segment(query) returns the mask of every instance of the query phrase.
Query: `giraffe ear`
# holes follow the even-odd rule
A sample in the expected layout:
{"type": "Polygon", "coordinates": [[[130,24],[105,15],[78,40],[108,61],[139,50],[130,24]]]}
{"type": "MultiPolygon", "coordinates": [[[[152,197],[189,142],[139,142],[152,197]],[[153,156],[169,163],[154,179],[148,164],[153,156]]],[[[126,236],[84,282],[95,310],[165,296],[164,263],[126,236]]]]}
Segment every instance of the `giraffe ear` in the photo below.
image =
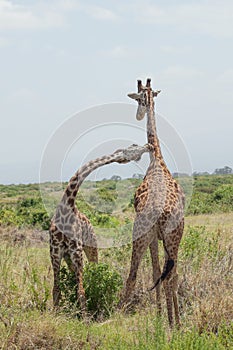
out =
{"type": "Polygon", "coordinates": [[[155,90],[157,91],[153,91],[153,97],[155,97],[162,91],[160,90],[155,90]]]}
{"type": "Polygon", "coordinates": [[[129,97],[136,100],[140,99],[140,94],[138,93],[129,93],[128,96],[129,97]]]}

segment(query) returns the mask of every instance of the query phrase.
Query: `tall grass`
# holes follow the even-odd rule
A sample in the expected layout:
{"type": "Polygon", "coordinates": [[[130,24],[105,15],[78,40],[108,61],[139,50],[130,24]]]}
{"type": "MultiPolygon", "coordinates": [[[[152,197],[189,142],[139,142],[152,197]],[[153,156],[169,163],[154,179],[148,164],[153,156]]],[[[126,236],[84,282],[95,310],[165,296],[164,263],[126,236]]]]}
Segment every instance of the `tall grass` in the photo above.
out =
{"type": "MultiPolygon", "coordinates": [[[[108,319],[101,323],[89,319],[81,321],[66,313],[53,311],[51,298],[52,282],[52,274],[49,253],[48,244],[36,242],[32,244],[29,232],[22,241],[12,240],[10,232],[1,232],[0,240],[0,348],[5,349],[159,349],[233,349],[233,255],[232,214],[225,215],[225,225],[216,215],[201,217],[198,223],[198,217],[188,218],[179,253],[179,271],[180,277],[179,296],[182,325],[181,329],[170,331],[167,324],[165,303],[163,299],[164,311],[161,318],[157,317],[154,295],[147,292],[147,288],[151,285],[151,267],[149,253],[145,256],[140,267],[133,306],[130,314],[125,314],[113,309],[108,319]]],[[[119,271],[125,281],[129,270],[131,247],[129,244],[119,248],[100,250],[100,261],[113,267],[119,271]]],[[[161,263],[163,258],[161,248],[161,263]]]]}

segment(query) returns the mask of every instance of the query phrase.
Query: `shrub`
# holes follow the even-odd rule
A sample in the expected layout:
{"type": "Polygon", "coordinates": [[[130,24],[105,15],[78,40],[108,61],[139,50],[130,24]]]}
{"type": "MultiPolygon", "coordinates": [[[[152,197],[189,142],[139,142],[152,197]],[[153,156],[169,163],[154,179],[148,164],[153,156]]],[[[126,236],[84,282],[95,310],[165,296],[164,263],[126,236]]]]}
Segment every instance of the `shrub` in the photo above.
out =
{"type": "Polygon", "coordinates": [[[213,194],[213,200],[217,201],[217,202],[221,201],[221,205],[222,204],[228,205],[232,207],[233,199],[233,186],[231,185],[221,185],[223,186],[219,186],[215,192],[213,194]]]}
{"type": "MultiPolygon", "coordinates": [[[[108,264],[104,263],[97,264],[93,263],[87,263],[84,268],[83,281],[87,302],[87,311],[96,318],[109,316],[114,309],[119,299],[119,291],[122,287],[123,283],[120,274],[115,269],[111,268],[108,264]]],[[[60,272],[60,286],[63,297],[63,306],[74,307],[76,307],[76,283],[74,274],[68,270],[64,265],[60,272]]]]}
{"type": "Polygon", "coordinates": [[[18,216],[16,211],[14,207],[6,206],[4,206],[0,208],[0,225],[8,226],[12,226],[11,225],[19,227],[23,225],[23,218],[18,216]]]}
{"type": "Polygon", "coordinates": [[[49,216],[44,207],[40,197],[28,197],[30,198],[26,198],[18,200],[16,207],[16,213],[18,218],[21,218],[21,225],[18,226],[20,226],[24,225],[25,226],[36,226],[46,230],[49,228],[50,222],[49,216]]]}
{"type": "Polygon", "coordinates": [[[204,226],[188,226],[185,234],[181,242],[181,253],[180,251],[181,256],[184,260],[188,261],[191,266],[195,269],[199,268],[204,258],[208,258],[213,261],[221,256],[219,249],[219,237],[218,233],[214,232],[207,232],[206,227],[204,226]]]}

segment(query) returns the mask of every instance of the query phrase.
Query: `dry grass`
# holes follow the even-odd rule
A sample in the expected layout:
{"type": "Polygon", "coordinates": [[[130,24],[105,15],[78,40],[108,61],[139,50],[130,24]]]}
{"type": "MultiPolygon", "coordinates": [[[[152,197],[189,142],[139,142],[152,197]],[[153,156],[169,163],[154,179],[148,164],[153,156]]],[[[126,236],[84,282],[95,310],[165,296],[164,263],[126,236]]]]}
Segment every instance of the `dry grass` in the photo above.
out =
{"type": "MultiPolygon", "coordinates": [[[[180,279],[179,296],[181,308],[182,328],[181,333],[171,333],[169,340],[163,330],[167,328],[166,314],[164,310],[162,325],[158,325],[156,319],[156,308],[153,302],[154,295],[145,291],[151,284],[151,270],[149,253],[144,258],[139,271],[136,293],[137,297],[131,315],[114,314],[111,320],[102,324],[85,324],[66,315],[52,313],[51,291],[52,287],[52,276],[47,239],[40,239],[44,233],[28,231],[3,231],[0,234],[0,348],[5,349],[129,349],[146,349],[155,349],[155,339],[162,344],[158,349],[233,349],[233,228],[232,224],[233,213],[227,214],[187,217],[185,233],[182,241],[179,258],[179,269],[180,279]],[[200,345],[187,348],[192,342],[200,345]],[[13,239],[16,237],[25,237],[22,239],[13,239]]],[[[113,265],[120,270],[126,280],[130,262],[131,247],[126,247],[109,252],[105,250],[101,252],[101,260],[113,265]]]]}

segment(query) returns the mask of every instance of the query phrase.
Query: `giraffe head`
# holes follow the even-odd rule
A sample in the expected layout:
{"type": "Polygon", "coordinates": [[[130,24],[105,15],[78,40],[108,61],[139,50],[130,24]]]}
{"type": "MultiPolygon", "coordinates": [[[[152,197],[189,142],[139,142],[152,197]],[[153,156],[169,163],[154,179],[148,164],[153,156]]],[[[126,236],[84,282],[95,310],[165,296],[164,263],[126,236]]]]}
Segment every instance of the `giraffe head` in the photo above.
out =
{"type": "Polygon", "coordinates": [[[114,152],[114,161],[120,163],[127,163],[134,160],[134,161],[138,161],[140,160],[143,153],[148,152],[152,152],[155,150],[154,149],[153,145],[149,144],[145,144],[144,146],[140,146],[136,144],[133,144],[128,147],[129,148],[123,149],[118,149],[118,150],[114,152]]]}
{"type": "Polygon", "coordinates": [[[141,80],[138,80],[138,93],[132,93],[128,94],[128,97],[135,99],[138,103],[138,107],[136,116],[137,120],[142,120],[144,117],[147,110],[154,108],[154,103],[153,98],[159,94],[161,90],[159,90],[153,91],[151,87],[151,79],[148,78],[147,81],[146,86],[143,86],[141,80]]]}

